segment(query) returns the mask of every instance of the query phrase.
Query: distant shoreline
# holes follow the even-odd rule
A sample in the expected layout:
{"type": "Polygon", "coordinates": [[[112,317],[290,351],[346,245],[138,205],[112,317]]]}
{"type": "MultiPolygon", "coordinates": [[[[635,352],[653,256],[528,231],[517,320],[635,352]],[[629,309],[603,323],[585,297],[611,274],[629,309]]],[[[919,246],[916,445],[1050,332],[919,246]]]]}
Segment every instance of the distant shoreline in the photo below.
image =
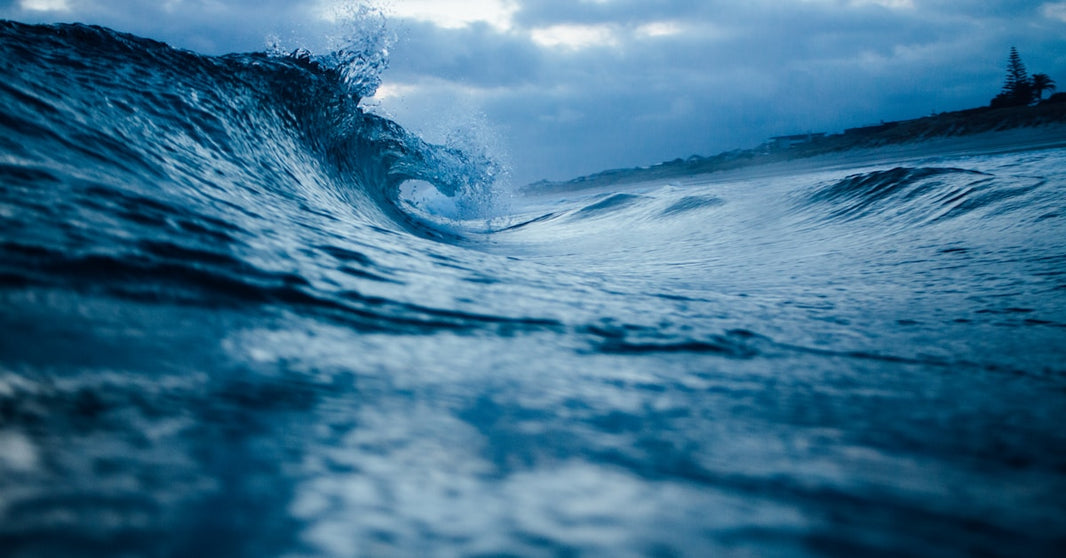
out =
{"type": "Polygon", "coordinates": [[[1040,105],[1004,108],[982,108],[943,113],[921,118],[850,129],[838,134],[786,136],[799,141],[785,146],[768,143],[752,149],[735,150],[708,157],[694,156],[687,159],[677,159],[648,167],[609,170],[565,181],[538,181],[523,187],[523,191],[531,193],[570,192],[612,185],[619,185],[765,167],[794,166],[806,162],[815,167],[824,157],[847,153],[849,163],[890,159],[905,159],[941,155],[967,155],[1066,146],[1066,102],[1045,102],[1040,105]]]}

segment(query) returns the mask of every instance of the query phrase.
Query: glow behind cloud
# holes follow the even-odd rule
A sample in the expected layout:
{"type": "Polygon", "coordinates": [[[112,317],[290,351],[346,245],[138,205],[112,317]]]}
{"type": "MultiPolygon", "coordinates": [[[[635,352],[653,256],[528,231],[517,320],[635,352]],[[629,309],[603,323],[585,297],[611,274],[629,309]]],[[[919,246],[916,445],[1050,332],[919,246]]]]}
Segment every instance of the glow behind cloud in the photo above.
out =
{"type": "Polygon", "coordinates": [[[508,0],[406,0],[389,5],[385,11],[393,17],[429,22],[444,29],[462,28],[476,23],[484,23],[498,30],[506,30],[512,28],[512,19],[519,6],[515,2],[508,0]]]}
{"type": "Polygon", "coordinates": [[[613,46],[619,44],[615,32],[611,27],[602,25],[577,25],[565,24],[531,30],[532,41],[541,46],[548,47],[562,47],[572,49],[578,49],[601,46],[613,46]]]}
{"type": "Polygon", "coordinates": [[[42,12],[55,11],[66,11],[70,10],[67,0],[22,0],[20,4],[21,8],[28,11],[38,11],[42,12]]]}

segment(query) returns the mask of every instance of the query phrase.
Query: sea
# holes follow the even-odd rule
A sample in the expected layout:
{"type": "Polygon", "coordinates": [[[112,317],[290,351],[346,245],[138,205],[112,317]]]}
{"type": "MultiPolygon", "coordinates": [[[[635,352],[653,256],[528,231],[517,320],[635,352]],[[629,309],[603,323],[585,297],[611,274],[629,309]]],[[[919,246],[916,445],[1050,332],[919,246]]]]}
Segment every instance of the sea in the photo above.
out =
{"type": "Polygon", "coordinates": [[[484,151],[431,143],[359,103],[379,77],[380,59],[358,47],[318,56],[307,51],[206,56],[85,24],[34,26],[0,21],[0,553],[9,557],[651,556],[655,557],[1066,556],[1066,148],[1051,146],[859,159],[844,151],[816,164],[770,167],[574,189],[501,188],[502,166],[484,151]]]}

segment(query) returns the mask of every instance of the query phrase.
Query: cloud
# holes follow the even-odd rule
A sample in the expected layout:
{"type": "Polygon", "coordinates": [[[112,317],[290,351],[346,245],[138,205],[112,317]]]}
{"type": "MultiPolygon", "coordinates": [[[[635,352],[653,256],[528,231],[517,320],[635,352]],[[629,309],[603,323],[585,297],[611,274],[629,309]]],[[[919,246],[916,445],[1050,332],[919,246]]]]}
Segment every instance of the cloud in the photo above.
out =
{"type": "Polygon", "coordinates": [[[846,0],[844,3],[839,0],[800,0],[809,3],[817,3],[830,5],[837,4],[843,4],[849,7],[878,6],[891,9],[914,9],[915,5],[913,0],[846,0]]]}
{"type": "Polygon", "coordinates": [[[411,82],[429,78],[448,80],[469,85],[490,88],[509,86],[514,87],[540,79],[544,61],[544,53],[526,37],[520,34],[502,31],[485,23],[476,23],[460,28],[442,28],[430,23],[416,21],[400,25],[397,42],[392,51],[394,64],[388,75],[389,80],[411,82]]]}
{"type": "Polygon", "coordinates": [[[619,38],[615,29],[606,25],[591,25],[561,24],[551,26],[532,29],[530,33],[533,42],[543,47],[561,47],[569,49],[580,49],[592,47],[616,47],[619,43],[619,38]]]}
{"type": "Polygon", "coordinates": [[[1046,3],[1041,6],[1041,12],[1045,17],[1063,22],[1066,22],[1066,2],[1060,2],[1056,3],[1046,3]]]}
{"type": "Polygon", "coordinates": [[[640,25],[636,30],[637,37],[646,37],[651,38],[672,36],[681,34],[685,32],[685,26],[675,21],[656,21],[640,25]]]}
{"type": "Polygon", "coordinates": [[[20,7],[24,10],[42,12],[65,12],[71,10],[67,0],[20,0],[20,7]]]}
{"type": "Polygon", "coordinates": [[[399,18],[431,23],[442,28],[459,28],[478,23],[483,23],[499,30],[509,29],[512,25],[512,19],[519,6],[517,0],[404,0],[390,5],[386,10],[389,15],[399,18]]]}

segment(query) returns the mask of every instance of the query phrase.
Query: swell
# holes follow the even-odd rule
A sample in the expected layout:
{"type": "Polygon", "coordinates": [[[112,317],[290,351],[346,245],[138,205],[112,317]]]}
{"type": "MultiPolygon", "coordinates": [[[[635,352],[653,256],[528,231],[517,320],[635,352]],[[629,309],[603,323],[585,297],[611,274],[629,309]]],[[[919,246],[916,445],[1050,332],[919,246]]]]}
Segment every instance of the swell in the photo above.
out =
{"type": "MultiPolygon", "coordinates": [[[[351,289],[322,289],[296,273],[275,272],[256,268],[236,257],[222,252],[187,248],[167,242],[141,242],[136,253],[110,254],[64,254],[41,247],[10,242],[0,243],[4,264],[0,265],[0,287],[37,290],[71,290],[88,296],[103,295],[136,303],[165,304],[212,309],[291,309],[360,331],[408,334],[427,334],[447,330],[461,332],[504,330],[516,327],[528,330],[557,329],[561,324],[551,319],[515,318],[432,307],[367,294],[351,289]]],[[[373,275],[358,268],[374,268],[375,264],[364,255],[329,246],[318,249],[336,258],[359,262],[353,272],[363,279],[373,275]]]]}
{"type": "Polygon", "coordinates": [[[980,171],[956,168],[924,167],[898,167],[890,169],[851,175],[832,183],[817,188],[800,201],[801,207],[814,210],[822,221],[847,222],[872,219],[918,225],[945,221],[972,214],[980,210],[999,212],[1024,207],[1024,203],[1015,203],[1043,185],[1046,180],[1031,177],[999,176],[980,171]]]}
{"type": "Polygon", "coordinates": [[[349,71],[306,56],[273,56],[261,53],[209,57],[171,48],[163,43],[85,25],[32,26],[0,21],[0,113],[0,287],[30,293],[73,291],[87,297],[104,296],[135,304],[158,304],[271,312],[288,307],[360,330],[411,333],[508,327],[549,327],[554,324],[435,308],[375,287],[404,286],[403,268],[421,260],[428,245],[422,240],[449,238],[401,210],[397,194],[404,180],[422,179],[453,195],[490,180],[492,164],[450,148],[429,145],[391,121],[359,109],[359,82],[349,71]]]}
{"type": "Polygon", "coordinates": [[[359,106],[362,79],[352,75],[351,65],[364,69],[366,56],[312,58],[302,53],[282,57],[259,53],[208,57],[170,47],[162,43],[84,24],[33,26],[0,21],[0,66],[11,79],[0,85],[0,127],[6,152],[16,155],[23,172],[50,172],[96,180],[120,193],[168,193],[189,199],[199,190],[225,192],[221,197],[273,196],[338,197],[358,206],[365,219],[421,231],[397,203],[398,186],[410,178],[428,181],[449,196],[487,184],[495,170],[491,162],[456,150],[427,144],[389,120],[364,112],[359,106]]]}

